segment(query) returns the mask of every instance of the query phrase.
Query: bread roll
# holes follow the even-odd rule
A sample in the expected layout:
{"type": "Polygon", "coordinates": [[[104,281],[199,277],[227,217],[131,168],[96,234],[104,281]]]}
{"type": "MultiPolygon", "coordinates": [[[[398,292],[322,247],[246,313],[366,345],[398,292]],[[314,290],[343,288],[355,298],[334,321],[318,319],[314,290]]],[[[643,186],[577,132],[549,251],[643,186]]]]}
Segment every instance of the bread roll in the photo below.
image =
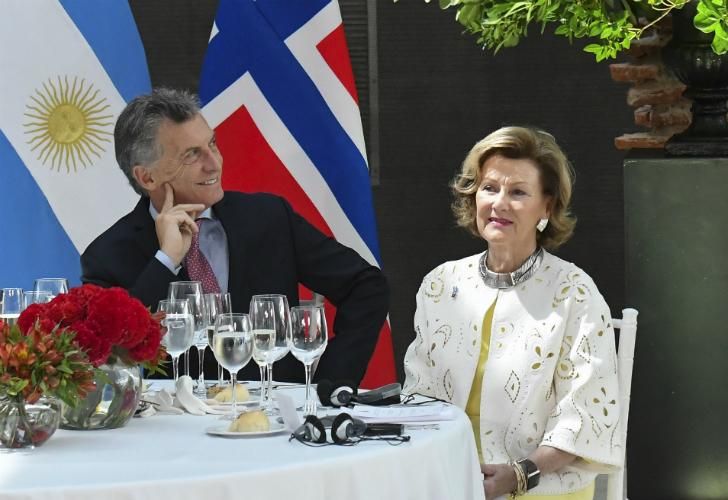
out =
{"type": "Polygon", "coordinates": [[[208,397],[212,399],[213,398],[223,390],[225,389],[225,386],[217,385],[217,384],[213,386],[207,388],[208,397]]]}
{"type": "MultiPolygon", "coordinates": [[[[232,390],[231,386],[224,387],[224,389],[214,396],[215,401],[223,403],[232,402],[232,390]]],[[[236,402],[247,402],[250,398],[249,393],[246,387],[240,384],[236,384],[236,402]]]]}
{"type": "Polygon", "coordinates": [[[229,428],[229,432],[264,432],[270,430],[270,422],[264,412],[260,410],[252,411],[243,413],[235,420],[231,424],[229,428]]]}

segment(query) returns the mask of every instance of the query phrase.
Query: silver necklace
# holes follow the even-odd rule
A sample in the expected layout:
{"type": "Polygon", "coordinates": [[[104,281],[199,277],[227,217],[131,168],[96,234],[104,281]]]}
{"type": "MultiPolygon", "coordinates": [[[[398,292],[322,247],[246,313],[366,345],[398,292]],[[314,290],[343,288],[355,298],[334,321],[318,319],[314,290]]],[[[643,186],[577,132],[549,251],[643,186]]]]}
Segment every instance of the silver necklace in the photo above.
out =
{"type": "Polygon", "coordinates": [[[506,273],[499,273],[488,270],[486,262],[488,251],[485,251],[480,260],[479,270],[484,283],[489,287],[499,289],[504,289],[511,288],[529,279],[539,269],[543,259],[543,248],[538,247],[524,262],[519,268],[512,272],[506,273]]]}

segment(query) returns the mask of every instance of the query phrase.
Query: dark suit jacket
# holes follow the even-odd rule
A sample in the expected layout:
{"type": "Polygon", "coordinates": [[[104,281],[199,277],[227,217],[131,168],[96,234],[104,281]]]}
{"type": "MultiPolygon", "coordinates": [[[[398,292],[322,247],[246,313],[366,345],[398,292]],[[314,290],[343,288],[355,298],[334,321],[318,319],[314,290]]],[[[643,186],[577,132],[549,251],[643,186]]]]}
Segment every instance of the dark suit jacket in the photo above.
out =
{"type": "MultiPolygon", "coordinates": [[[[333,329],[335,334],[320,361],[316,374],[317,379],[351,379],[358,383],[363,376],[388,310],[388,286],[380,270],[364,261],[355,251],[322,234],[294,211],[286,201],[274,195],[226,192],[223,199],[212,208],[226,231],[229,255],[229,290],[234,312],[248,312],[251,295],[279,292],[286,295],[291,306],[298,305],[298,282],[328,298],[338,309],[333,329]]],[[[149,198],[142,197],[136,207],[90,244],[81,257],[82,281],[107,287],[120,285],[155,311],[159,300],[166,298],[170,282],[189,279],[184,267],[176,276],[154,257],[159,248],[153,220],[149,213],[149,198]]],[[[274,365],[274,377],[278,380],[303,380],[304,366],[289,354],[274,365]]],[[[240,374],[241,379],[259,379],[256,364],[252,361],[240,374]]],[[[216,378],[216,369],[206,366],[207,377],[216,378]]]]}

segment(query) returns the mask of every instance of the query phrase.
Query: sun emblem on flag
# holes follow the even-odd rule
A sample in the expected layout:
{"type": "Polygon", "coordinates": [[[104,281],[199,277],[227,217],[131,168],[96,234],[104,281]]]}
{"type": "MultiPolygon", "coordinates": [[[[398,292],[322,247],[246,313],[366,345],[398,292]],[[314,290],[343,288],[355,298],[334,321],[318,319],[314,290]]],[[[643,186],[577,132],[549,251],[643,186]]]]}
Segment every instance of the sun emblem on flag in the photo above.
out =
{"type": "Polygon", "coordinates": [[[80,165],[86,167],[93,163],[92,155],[100,158],[105,149],[105,143],[110,143],[112,134],[110,129],[113,124],[113,115],[108,113],[109,104],[94,86],[76,78],[70,84],[67,76],[63,79],[59,76],[55,82],[50,79],[42,84],[42,89],[36,89],[35,94],[30,96],[25,115],[29,120],[24,125],[26,134],[30,136],[27,142],[31,147],[31,151],[37,151],[37,157],[44,165],[49,163],[52,168],[59,171],[64,165],[67,172],[76,171],[80,165]]]}

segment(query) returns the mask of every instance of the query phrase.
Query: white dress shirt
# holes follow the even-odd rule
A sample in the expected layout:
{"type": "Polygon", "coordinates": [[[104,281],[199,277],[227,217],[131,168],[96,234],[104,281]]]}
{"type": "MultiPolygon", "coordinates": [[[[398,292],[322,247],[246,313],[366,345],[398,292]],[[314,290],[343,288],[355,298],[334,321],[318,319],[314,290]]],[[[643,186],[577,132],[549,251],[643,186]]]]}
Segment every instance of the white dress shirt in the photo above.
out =
{"type": "MultiPolygon", "coordinates": [[[[210,207],[201,212],[196,219],[207,219],[205,223],[201,225],[199,236],[199,245],[201,251],[210,264],[220,287],[221,292],[227,292],[229,271],[228,251],[228,247],[226,234],[221,222],[214,214],[210,207]]],[[[175,266],[170,258],[160,248],[154,257],[177,276],[182,265],[175,266]]],[[[159,213],[150,201],[149,208],[150,214],[155,221],[159,213]]]]}

